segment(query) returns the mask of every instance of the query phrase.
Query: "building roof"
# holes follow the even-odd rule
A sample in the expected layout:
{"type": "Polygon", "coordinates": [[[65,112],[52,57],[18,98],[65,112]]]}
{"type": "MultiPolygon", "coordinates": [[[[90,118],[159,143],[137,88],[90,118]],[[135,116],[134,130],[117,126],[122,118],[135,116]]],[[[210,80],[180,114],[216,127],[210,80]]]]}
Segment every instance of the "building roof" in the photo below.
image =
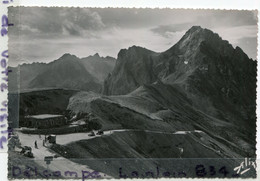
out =
{"type": "Polygon", "coordinates": [[[63,115],[59,115],[49,114],[42,114],[40,115],[34,115],[26,116],[26,118],[42,119],[55,118],[59,117],[63,117],[63,115]]]}

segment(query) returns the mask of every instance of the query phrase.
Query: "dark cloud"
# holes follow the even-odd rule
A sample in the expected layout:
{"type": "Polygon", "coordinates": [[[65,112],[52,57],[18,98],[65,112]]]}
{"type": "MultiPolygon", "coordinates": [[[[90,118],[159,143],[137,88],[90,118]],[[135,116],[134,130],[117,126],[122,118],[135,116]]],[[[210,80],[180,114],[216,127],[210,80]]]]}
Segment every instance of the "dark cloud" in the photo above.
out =
{"type": "Polygon", "coordinates": [[[28,7],[10,7],[9,10],[10,22],[14,22],[15,26],[10,28],[10,32],[18,32],[22,35],[39,35],[41,36],[46,35],[51,36],[70,35],[81,36],[88,35],[88,31],[95,31],[102,30],[105,26],[100,15],[96,12],[89,9],[83,8],[70,8],[48,7],[34,7],[32,8],[28,7]]]}

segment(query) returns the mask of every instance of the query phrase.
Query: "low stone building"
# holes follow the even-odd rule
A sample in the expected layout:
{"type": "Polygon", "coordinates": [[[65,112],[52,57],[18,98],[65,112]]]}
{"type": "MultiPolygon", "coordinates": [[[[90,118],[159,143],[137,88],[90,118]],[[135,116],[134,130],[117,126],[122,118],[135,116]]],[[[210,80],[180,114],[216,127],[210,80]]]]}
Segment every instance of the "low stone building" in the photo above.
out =
{"type": "Polygon", "coordinates": [[[62,126],[67,124],[67,119],[62,115],[44,114],[40,114],[42,115],[33,115],[27,116],[25,117],[26,127],[42,129],[52,128],[62,126]]]}

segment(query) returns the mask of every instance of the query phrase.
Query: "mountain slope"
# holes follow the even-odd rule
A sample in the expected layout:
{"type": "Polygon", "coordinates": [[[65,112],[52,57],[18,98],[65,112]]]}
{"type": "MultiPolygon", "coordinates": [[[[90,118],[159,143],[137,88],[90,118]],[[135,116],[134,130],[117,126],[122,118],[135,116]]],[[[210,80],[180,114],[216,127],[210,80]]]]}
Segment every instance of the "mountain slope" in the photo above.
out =
{"type": "Polygon", "coordinates": [[[97,79],[90,74],[82,65],[79,61],[79,60],[76,56],[68,54],[64,54],[62,57],[55,61],[48,64],[48,68],[43,72],[38,75],[30,82],[29,87],[30,88],[62,88],[73,89],[88,90],[99,91],[100,89],[100,84],[99,84],[97,79]]]}
{"type": "MultiPolygon", "coordinates": [[[[237,154],[245,156],[247,155],[254,156],[254,140],[248,137],[248,131],[239,125],[233,124],[204,113],[194,107],[191,99],[187,97],[182,88],[177,85],[172,85],[164,84],[161,82],[157,82],[150,85],[142,86],[130,94],[126,95],[110,96],[102,96],[97,94],[86,92],[79,93],[72,97],[67,108],[71,115],[71,117],[85,115],[85,119],[98,121],[102,125],[103,129],[131,129],[161,131],[166,133],[178,131],[193,131],[198,130],[203,132],[214,139],[230,148],[237,154]]],[[[216,143],[220,149],[222,146],[216,143]]]]}
{"type": "MultiPolygon", "coordinates": [[[[256,115],[255,113],[256,105],[255,99],[256,95],[256,62],[251,59],[238,47],[234,48],[227,41],[223,40],[216,34],[209,30],[196,26],[187,31],[180,41],[166,51],[161,53],[156,53],[146,49],[134,46],[126,50],[119,51],[117,62],[113,71],[106,79],[104,83],[103,93],[109,96],[103,96],[90,93],[81,93],[76,95],[71,98],[67,109],[70,111],[72,116],[79,115],[86,115],[86,119],[94,119],[98,121],[102,124],[104,129],[108,129],[112,127],[114,129],[131,129],[171,131],[178,131],[183,130],[190,131],[199,130],[203,132],[230,148],[236,153],[244,156],[255,157],[256,115]]],[[[214,150],[223,147],[215,142],[214,150]]]]}
{"type": "Polygon", "coordinates": [[[116,62],[116,59],[106,56],[108,57],[100,57],[99,54],[95,54],[95,55],[84,58],[81,59],[81,61],[87,71],[96,78],[98,79],[98,81],[103,83],[104,80],[113,69],[116,62]]]}
{"type": "Polygon", "coordinates": [[[16,67],[9,67],[9,71],[10,69],[11,71],[8,75],[8,80],[9,78],[8,84],[8,88],[9,92],[18,92],[18,90],[24,90],[28,89],[30,83],[36,76],[46,70],[47,64],[41,63],[33,63],[31,64],[23,64],[16,67]]]}

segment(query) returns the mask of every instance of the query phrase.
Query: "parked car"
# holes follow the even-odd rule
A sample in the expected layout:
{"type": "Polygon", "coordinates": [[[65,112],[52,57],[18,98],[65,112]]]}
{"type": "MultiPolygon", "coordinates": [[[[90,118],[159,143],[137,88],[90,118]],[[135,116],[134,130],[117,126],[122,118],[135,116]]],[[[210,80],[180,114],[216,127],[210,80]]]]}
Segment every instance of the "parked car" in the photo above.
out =
{"type": "Polygon", "coordinates": [[[104,133],[104,131],[100,130],[97,132],[97,135],[103,135],[104,133]]]}
{"type": "Polygon", "coordinates": [[[47,138],[47,139],[49,142],[50,143],[56,144],[56,135],[49,135],[47,138]]]}
{"type": "Polygon", "coordinates": [[[95,136],[95,135],[94,131],[91,131],[89,135],[88,133],[88,136],[95,136]]]}
{"type": "Polygon", "coordinates": [[[28,146],[26,146],[22,147],[22,150],[20,151],[20,155],[21,154],[27,157],[34,158],[32,151],[32,148],[28,146]]]}

